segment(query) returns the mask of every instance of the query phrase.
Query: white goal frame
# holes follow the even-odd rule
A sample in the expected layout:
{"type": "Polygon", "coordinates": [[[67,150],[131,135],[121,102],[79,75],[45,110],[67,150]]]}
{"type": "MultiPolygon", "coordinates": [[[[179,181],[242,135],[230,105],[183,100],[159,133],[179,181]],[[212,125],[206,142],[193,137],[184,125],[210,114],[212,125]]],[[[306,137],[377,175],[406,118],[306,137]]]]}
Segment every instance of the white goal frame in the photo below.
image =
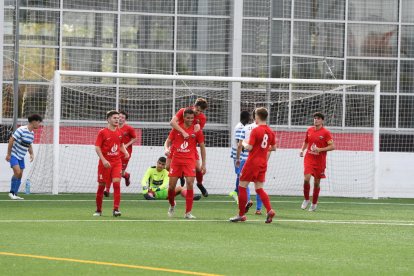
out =
{"type": "MultiPolygon", "coordinates": [[[[54,72],[53,87],[54,91],[53,126],[53,151],[52,194],[59,194],[59,142],[61,114],[61,98],[62,76],[93,77],[129,78],[140,79],[162,80],[181,81],[213,81],[233,83],[249,82],[250,83],[287,84],[315,84],[338,85],[365,85],[374,87],[374,115],[373,134],[374,178],[372,198],[378,199],[379,171],[379,165],[380,159],[379,154],[380,144],[380,81],[368,80],[342,80],[320,79],[297,79],[275,78],[227,77],[203,76],[171,75],[147,74],[117,73],[57,70],[54,72]]],[[[231,128],[239,121],[240,107],[240,100],[241,90],[240,85],[233,85],[228,89],[232,89],[231,116],[231,128]]]]}

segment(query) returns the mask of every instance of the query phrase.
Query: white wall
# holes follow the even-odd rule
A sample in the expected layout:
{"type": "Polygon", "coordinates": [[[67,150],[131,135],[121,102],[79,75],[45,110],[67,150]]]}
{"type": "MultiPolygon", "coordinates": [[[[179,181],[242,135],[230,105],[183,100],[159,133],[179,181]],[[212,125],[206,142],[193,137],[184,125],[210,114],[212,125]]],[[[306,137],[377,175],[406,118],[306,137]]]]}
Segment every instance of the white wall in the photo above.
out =
{"type": "MultiPolygon", "coordinates": [[[[373,175],[373,158],[371,152],[332,151],[328,155],[327,179],[322,182],[322,195],[354,197],[372,197],[373,189],[372,183],[373,175]]],[[[62,146],[61,157],[64,163],[61,167],[59,192],[96,192],[96,173],[98,160],[93,146],[66,145],[62,146]]],[[[410,169],[410,164],[414,164],[414,153],[381,153],[379,193],[379,197],[403,197],[414,198],[414,170],[410,169]]],[[[284,149],[272,154],[269,164],[266,185],[266,189],[270,194],[285,195],[302,195],[302,173],[303,159],[298,156],[298,149],[288,150],[284,149]]],[[[230,149],[225,148],[207,148],[207,168],[208,172],[205,176],[205,184],[211,194],[226,194],[234,188],[235,175],[232,160],[229,156],[230,149]]],[[[140,179],[148,167],[155,164],[158,157],[162,155],[162,147],[135,147],[128,169],[131,173],[132,186],[128,187],[123,186],[123,192],[136,193],[140,192],[140,179]]],[[[37,161],[42,160],[41,164],[36,164],[37,174],[31,175],[32,191],[37,192],[51,192],[50,179],[51,156],[46,156],[38,151],[38,145],[34,146],[37,161]]],[[[4,158],[6,154],[7,144],[0,144],[0,154],[4,161],[0,161],[0,192],[8,192],[12,171],[4,158]]],[[[27,168],[23,179],[29,174],[31,165],[26,159],[27,168]]],[[[25,191],[23,183],[20,192],[25,191]]]]}

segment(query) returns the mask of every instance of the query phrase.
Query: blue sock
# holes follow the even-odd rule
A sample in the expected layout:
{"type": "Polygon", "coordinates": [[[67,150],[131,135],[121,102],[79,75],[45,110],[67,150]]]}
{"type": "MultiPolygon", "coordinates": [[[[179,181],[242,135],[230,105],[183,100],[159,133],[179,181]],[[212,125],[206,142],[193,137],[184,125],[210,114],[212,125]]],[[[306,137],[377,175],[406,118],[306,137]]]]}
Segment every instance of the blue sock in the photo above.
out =
{"type": "Polygon", "coordinates": [[[11,180],[11,184],[10,193],[13,193],[13,195],[16,191],[16,182],[17,178],[14,176],[12,176],[11,180]]]}
{"type": "Polygon", "coordinates": [[[237,175],[236,182],[236,187],[234,191],[238,194],[239,181],[239,177],[241,176],[237,175]]]}
{"type": "Polygon", "coordinates": [[[250,199],[250,190],[248,186],[246,189],[247,193],[247,198],[249,202],[250,199]]]}
{"type": "Polygon", "coordinates": [[[17,179],[16,181],[16,185],[15,194],[16,196],[19,190],[19,188],[21,184],[21,179],[17,179]]]}
{"type": "Polygon", "coordinates": [[[256,196],[256,210],[261,210],[262,206],[262,201],[259,195],[257,193],[256,196]]]}

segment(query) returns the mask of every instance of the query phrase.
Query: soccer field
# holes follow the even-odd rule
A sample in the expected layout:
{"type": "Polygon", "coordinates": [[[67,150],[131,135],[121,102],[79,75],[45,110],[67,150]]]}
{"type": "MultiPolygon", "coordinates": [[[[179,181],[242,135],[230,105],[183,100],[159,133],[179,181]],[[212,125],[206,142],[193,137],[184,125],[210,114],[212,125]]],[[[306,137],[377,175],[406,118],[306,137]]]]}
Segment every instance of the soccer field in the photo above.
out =
{"type": "Polygon", "coordinates": [[[124,195],[121,204],[122,217],[114,218],[111,214],[112,198],[104,201],[103,217],[92,217],[95,207],[94,194],[75,195],[26,195],[24,201],[6,200],[6,194],[0,202],[0,274],[5,275],[94,275],[125,274],[158,275],[178,274],[187,275],[270,275],[363,274],[382,275],[387,274],[410,275],[414,274],[414,199],[382,199],[378,200],[339,198],[321,198],[317,213],[300,210],[301,197],[270,197],[277,214],[273,223],[264,224],[265,215],[259,216],[250,211],[247,222],[230,224],[227,219],[237,213],[236,204],[227,196],[210,196],[194,203],[193,213],[198,219],[189,221],[183,219],[185,201],[177,200],[176,218],[167,218],[168,201],[143,201],[140,195],[124,195]]]}

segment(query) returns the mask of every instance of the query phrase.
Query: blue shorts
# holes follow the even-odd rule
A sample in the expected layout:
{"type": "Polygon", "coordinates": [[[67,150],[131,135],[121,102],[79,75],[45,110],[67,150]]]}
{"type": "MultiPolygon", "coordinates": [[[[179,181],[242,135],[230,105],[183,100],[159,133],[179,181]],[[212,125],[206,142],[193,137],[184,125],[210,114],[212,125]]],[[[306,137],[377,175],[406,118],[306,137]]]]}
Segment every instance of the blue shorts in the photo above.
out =
{"type": "Polygon", "coordinates": [[[235,165],[235,161],[234,159],[235,172],[238,176],[240,174],[243,167],[246,161],[247,160],[240,160],[240,166],[237,168],[235,165]]]}
{"type": "Polygon", "coordinates": [[[10,161],[10,166],[12,169],[15,165],[19,165],[20,169],[25,169],[25,163],[24,159],[20,160],[13,156],[11,156],[10,161]]]}

